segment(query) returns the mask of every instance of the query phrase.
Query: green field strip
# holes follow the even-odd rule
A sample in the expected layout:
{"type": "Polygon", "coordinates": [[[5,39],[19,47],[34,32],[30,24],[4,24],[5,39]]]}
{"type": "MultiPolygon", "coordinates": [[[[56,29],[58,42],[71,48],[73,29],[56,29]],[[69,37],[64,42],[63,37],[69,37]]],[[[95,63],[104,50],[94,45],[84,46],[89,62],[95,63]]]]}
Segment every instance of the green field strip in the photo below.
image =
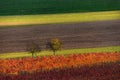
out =
{"type": "Polygon", "coordinates": [[[43,24],[51,24],[60,23],[64,23],[79,22],[83,22],[98,21],[109,20],[113,20],[120,19],[120,11],[109,11],[105,12],[97,12],[81,13],[76,13],[60,14],[56,14],[40,15],[25,15],[19,16],[21,15],[17,16],[0,16],[0,27],[9,26],[13,26],[24,25],[28,25],[43,24]]]}
{"type": "Polygon", "coordinates": [[[68,13],[85,12],[89,12],[106,11],[111,11],[120,10],[120,0],[0,0],[0,15],[21,15],[38,14],[53,14],[64,13],[68,13]]]}
{"type": "MultiPolygon", "coordinates": [[[[120,52],[120,46],[112,46],[110,47],[105,47],[95,48],[91,48],[77,49],[71,49],[58,51],[57,50],[56,55],[63,55],[76,54],[92,53],[106,52],[120,52]]],[[[15,52],[11,53],[1,53],[0,55],[0,59],[12,58],[25,57],[31,57],[32,56],[31,53],[25,52],[15,52]]],[[[37,53],[37,56],[48,56],[53,55],[53,52],[51,51],[42,51],[39,53],[37,53]]]]}

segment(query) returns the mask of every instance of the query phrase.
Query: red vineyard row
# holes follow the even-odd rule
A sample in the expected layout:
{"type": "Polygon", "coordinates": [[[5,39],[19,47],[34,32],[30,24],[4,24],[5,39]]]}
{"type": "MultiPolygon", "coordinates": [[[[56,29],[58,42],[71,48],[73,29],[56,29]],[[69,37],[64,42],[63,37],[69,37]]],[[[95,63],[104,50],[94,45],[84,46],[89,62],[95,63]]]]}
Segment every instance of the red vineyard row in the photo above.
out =
{"type": "Polygon", "coordinates": [[[87,65],[92,66],[90,65],[103,63],[110,62],[115,62],[120,61],[120,53],[89,53],[87,54],[74,54],[66,56],[52,56],[44,57],[30,58],[26,58],[12,59],[8,59],[2,60],[1,58],[0,63],[0,73],[7,74],[19,74],[17,73],[22,72],[26,71],[31,73],[35,71],[43,71],[45,70],[60,69],[73,67],[77,67],[87,65]]]}
{"type": "Polygon", "coordinates": [[[104,64],[91,66],[85,66],[73,68],[74,67],[61,69],[56,69],[48,71],[35,72],[31,74],[27,74],[15,75],[3,75],[5,76],[1,75],[0,78],[0,80],[120,80],[120,64],[118,63],[108,63],[104,64]]]}

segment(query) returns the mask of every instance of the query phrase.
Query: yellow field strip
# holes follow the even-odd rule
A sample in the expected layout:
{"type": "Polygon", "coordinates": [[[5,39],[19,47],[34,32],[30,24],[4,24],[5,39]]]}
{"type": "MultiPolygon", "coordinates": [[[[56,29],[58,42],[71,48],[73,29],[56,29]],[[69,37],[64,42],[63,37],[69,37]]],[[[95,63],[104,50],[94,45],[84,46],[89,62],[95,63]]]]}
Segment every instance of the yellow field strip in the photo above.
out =
{"type": "Polygon", "coordinates": [[[111,20],[113,20],[120,19],[120,11],[106,11],[104,12],[96,12],[80,13],[74,13],[58,14],[54,14],[38,15],[24,15],[8,16],[0,16],[0,26],[11,26],[15,25],[13,26],[20,25],[26,25],[41,24],[46,24],[59,23],[63,23],[78,22],[83,22],[96,21],[111,20]]]}

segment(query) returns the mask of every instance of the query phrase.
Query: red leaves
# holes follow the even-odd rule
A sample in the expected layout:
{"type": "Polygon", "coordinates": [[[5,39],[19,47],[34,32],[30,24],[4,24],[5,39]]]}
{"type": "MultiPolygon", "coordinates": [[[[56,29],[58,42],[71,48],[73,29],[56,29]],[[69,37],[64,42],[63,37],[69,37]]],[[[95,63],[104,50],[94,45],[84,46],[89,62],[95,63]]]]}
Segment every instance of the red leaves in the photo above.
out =
{"type": "Polygon", "coordinates": [[[7,75],[1,76],[0,75],[0,80],[22,80],[20,79],[25,80],[120,80],[120,75],[119,77],[120,72],[120,68],[119,63],[109,63],[105,64],[91,66],[87,66],[77,67],[76,68],[74,67],[61,69],[57,69],[46,71],[36,72],[31,74],[15,75],[11,75],[5,76],[7,75]]]}
{"type": "Polygon", "coordinates": [[[18,74],[19,71],[24,71],[31,72],[36,71],[36,70],[40,72],[41,71],[47,70],[51,70],[56,68],[60,69],[73,67],[77,67],[87,65],[99,64],[105,62],[113,62],[120,61],[120,53],[91,53],[87,54],[74,54],[66,56],[56,56],[42,57],[32,58],[28,58],[12,59],[0,60],[0,73],[18,74]]]}

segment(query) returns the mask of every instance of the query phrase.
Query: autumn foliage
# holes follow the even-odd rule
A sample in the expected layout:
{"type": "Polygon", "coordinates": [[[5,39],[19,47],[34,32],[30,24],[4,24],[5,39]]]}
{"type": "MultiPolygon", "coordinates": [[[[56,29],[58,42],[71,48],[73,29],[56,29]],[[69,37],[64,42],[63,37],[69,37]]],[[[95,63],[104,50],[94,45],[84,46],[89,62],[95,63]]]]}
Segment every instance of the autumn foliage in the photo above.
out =
{"type": "Polygon", "coordinates": [[[0,63],[0,73],[5,74],[19,74],[21,72],[26,72],[24,71],[31,73],[36,72],[47,71],[55,69],[61,69],[75,67],[73,68],[85,66],[86,65],[91,66],[95,64],[101,65],[99,64],[103,63],[114,62],[120,61],[120,53],[116,53],[118,52],[114,53],[96,53],[80,54],[74,54],[63,56],[65,55],[56,56],[58,55],[54,56],[43,57],[29,58],[24,58],[12,59],[8,59],[2,60],[1,58],[0,63]]]}
{"type": "Polygon", "coordinates": [[[61,50],[62,46],[62,44],[61,40],[57,39],[58,38],[54,38],[50,40],[51,41],[47,43],[47,47],[51,49],[54,53],[55,56],[56,51],[61,50]]]}
{"type": "Polygon", "coordinates": [[[0,76],[0,80],[120,80],[120,66],[118,62],[114,62],[116,63],[110,63],[98,65],[98,64],[93,66],[89,66],[85,65],[87,66],[78,67],[74,67],[61,69],[57,69],[46,71],[36,72],[31,74],[15,75],[8,75],[0,76]]]}

